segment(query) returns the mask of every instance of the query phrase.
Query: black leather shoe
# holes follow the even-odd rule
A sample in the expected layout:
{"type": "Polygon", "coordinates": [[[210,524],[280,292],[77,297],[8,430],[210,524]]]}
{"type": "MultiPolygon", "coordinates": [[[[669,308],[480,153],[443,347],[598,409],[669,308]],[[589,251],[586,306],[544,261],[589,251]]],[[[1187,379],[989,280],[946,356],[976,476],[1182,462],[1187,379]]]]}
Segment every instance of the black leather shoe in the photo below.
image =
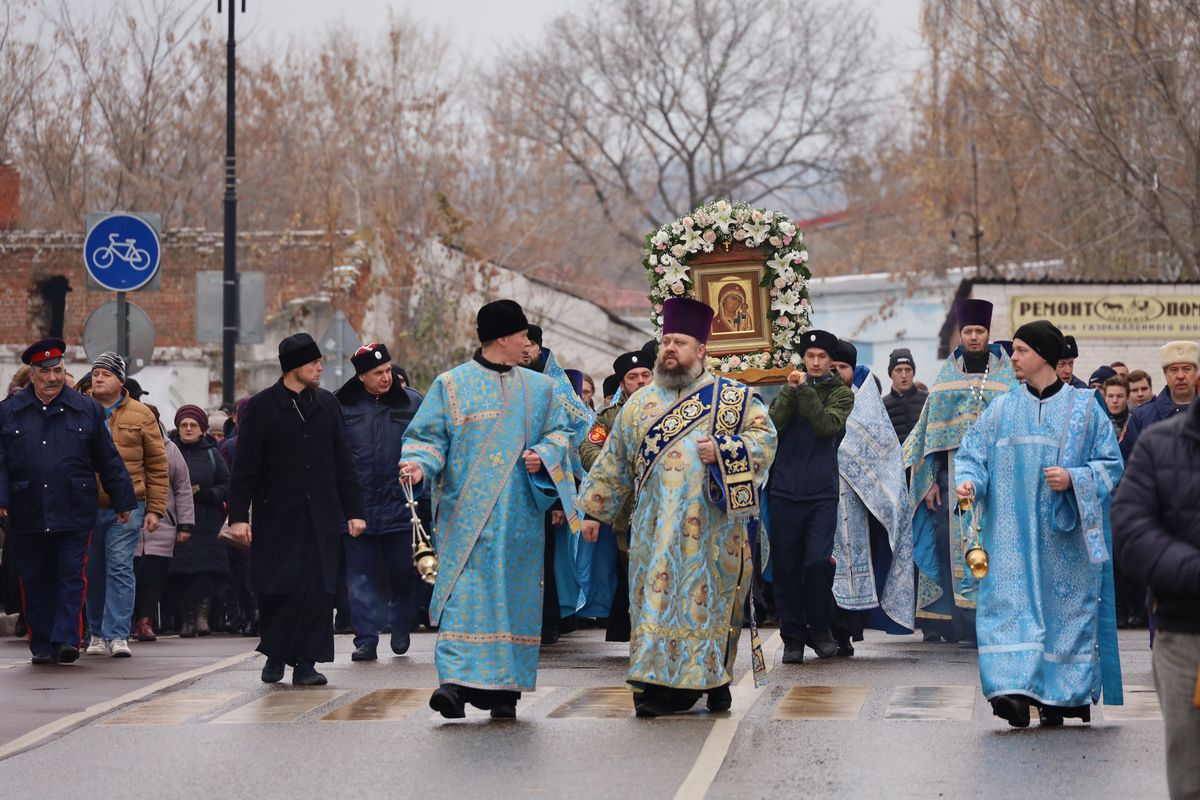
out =
{"type": "Polygon", "coordinates": [[[496,719],[515,719],[517,715],[515,704],[505,703],[493,707],[490,711],[491,718],[496,719]]]}
{"type": "Polygon", "coordinates": [[[366,643],[357,647],[351,654],[351,659],[353,662],[368,661],[373,661],[377,660],[377,649],[375,644],[370,644],[366,643]]]}
{"type": "Polygon", "coordinates": [[[708,691],[707,695],[706,704],[708,711],[713,712],[724,712],[730,709],[732,702],[731,692],[729,684],[726,684],[708,691]]]}
{"type": "Polygon", "coordinates": [[[670,706],[655,699],[646,698],[639,701],[635,695],[635,715],[640,718],[653,718],[672,715],[676,712],[670,706]]]}
{"type": "Polygon", "coordinates": [[[300,662],[294,667],[292,675],[292,684],[296,686],[322,686],[328,683],[326,676],[315,669],[313,664],[305,662],[300,662]]]}
{"type": "Polygon", "coordinates": [[[1030,724],[1030,707],[1029,698],[1022,695],[1002,695],[991,700],[994,715],[1006,720],[1012,727],[1025,728],[1030,724]]]}
{"type": "Polygon", "coordinates": [[[62,643],[57,646],[56,660],[58,663],[67,664],[75,662],[79,657],[79,651],[78,647],[66,643],[62,643]]]}
{"type": "Polygon", "coordinates": [[[440,713],[444,718],[451,719],[465,718],[465,696],[463,692],[453,685],[448,684],[440,687],[433,692],[430,698],[429,704],[432,709],[440,713]]]}
{"type": "Polygon", "coordinates": [[[285,668],[283,661],[278,661],[268,658],[261,672],[261,680],[265,683],[277,683],[283,679],[285,668]]]}
{"type": "Polygon", "coordinates": [[[831,632],[827,630],[823,631],[815,631],[809,627],[809,644],[820,658],[830,658],[837,654],[837,644],[831,632]]]}
{"type": "Polygon", "coordinates": [[[847,640],[837,642],[836,656],[841,657],[851,657],[855,655],[855,650],[852,643],[848,638],[847,640]]]}
{"type": "Polygon", "coordinates": [[[1090,723],[1090,706],[1066,707],[1047,705],[1040,705],[1039,710],[1040,726],[1051,727],[1063,726],[1065,718],[1077,718],[1086,723],[1090,723]]]}
{"type": "Polygon", "coordinates": [[[555,644],[559,641],[560,635],[559,629],[556,625],[555,627],[543,627],[541,635],[541,643],[544,645],[551,645],[555,644]]]}
{"type": "Polygon", "coordinates": [[[782,658],[782,663],[787,664],[802,664],[804,660],[804,650],[803,646],[785,646],[782,658]]]}
{"type": "Polygon", "coordinates": [[[35,665],[48,665],[58,662],[54,653],[37,653],[32,655],[31,659],[31,663],[35,665]]]}
{"type": "Polygon", "coordinates": [[[410,636],[408,632],[392,632],[390,639],[390,645],[392,652],[396,655],[404,655],[409,650],[410,644],[410,636]]]}

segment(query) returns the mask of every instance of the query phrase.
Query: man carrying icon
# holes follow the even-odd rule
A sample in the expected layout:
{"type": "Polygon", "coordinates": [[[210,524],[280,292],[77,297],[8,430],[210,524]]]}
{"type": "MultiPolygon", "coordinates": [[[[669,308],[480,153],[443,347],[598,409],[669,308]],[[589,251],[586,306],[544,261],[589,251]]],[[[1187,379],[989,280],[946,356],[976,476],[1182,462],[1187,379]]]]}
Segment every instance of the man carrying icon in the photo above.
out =
{"type": "Polygon", "coordinates": [[[993,401],[963,440],[954,462],[958,499],[975,506],[961,516],[966,530],[977,520],[979,534],[969,533],[988,553],[988,571],[978,584],[977,625],[981,684],[995,714],[1016,728],[1029,725],[1031,704],[1038,707],[1042,725],[1061,725],[1066,716],[1090,721],[1090,707],[1103,695],[1107,705],[1123,703],[1116,633],[1109,511],[1112,491],[1124,468],[1112,426],[1091,390],[1068,387],[1054,371],[1066,348],[1062,333],[1044,319],[1023,325],[1014,335],[1013,367],[1024,383],[993,401]]]}

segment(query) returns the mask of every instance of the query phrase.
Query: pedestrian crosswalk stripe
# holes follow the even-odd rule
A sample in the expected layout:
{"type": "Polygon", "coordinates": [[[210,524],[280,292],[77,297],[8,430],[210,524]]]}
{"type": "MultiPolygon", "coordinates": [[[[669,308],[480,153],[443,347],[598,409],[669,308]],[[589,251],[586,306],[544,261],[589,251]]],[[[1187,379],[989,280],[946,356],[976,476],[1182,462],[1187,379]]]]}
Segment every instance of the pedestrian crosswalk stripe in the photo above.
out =
{"type": "Polygon", "coordinates": [[[242,693],[198,693],[183,692],[172,694],[134,706],[102,721],[102,725],[175,725],[185,722],[206,712],[213,710],[230,701],[242,696],[242,693]]]}
{"type": "Polygon", "coordinates": [[[421,707],[427,706],[432,689],[395,688],[373,691],[347,704],[334,709],[321,717],[322,721],[384,721],[404,719],[421,707]]]}
{"type": "Polygon", "coordinates": [[[796,686],[791,688],[777,707],[772,717],[776,720],[857,720],[871,688],[860,686],[796,686]]]}
{"type": "Polygon", "coordinates": [[[549,718],[569,718],[610,719],[630,717],[633,713],[634,707],[631,688],[627,686],[620,687],[591,687],[578,690],[571,698],[549,714],[549,718]]]}
{"type": "Polygon", "coordinates": [[[346,694],[345,690],[329,689],[306,689],[301,691],[273,691],[246,704],[232,710],[216,718],[213,722],[227,724],[287,723],[295,721],[306,714],[346,694]]]}
{"type": "Polygon", "coordinates": [[[976,686],[938,686],[934,687],[900,686],[894,690],[884,719],[904,720],[970,721],[972,717],[976,698],[980,694],[976,686]]]}
{"type": "Polygon", "coordinates": [[[1105,721],[1162,721],[1161,710],[1154,687],[1147,685],[1127,685],[1123,687],[1124,704],[1120,706],[1100,705],[1101,715],[1105,721]]]}

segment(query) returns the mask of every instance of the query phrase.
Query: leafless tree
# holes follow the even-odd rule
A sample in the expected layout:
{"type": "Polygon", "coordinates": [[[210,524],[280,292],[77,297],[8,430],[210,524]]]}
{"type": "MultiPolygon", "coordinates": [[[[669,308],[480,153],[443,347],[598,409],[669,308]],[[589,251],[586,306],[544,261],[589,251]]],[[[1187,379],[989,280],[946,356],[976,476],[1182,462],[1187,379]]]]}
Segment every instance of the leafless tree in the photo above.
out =
{"type": "Polygon", "coordinates": [[[551,23],[541,41],[511,55],[495,73],[492,115],[499,128],[529,144],[562,154],[575,175],[586,184],[609,220],[621,218],[624,206],[634,206],[640,218],[628,238],[639,241],[643,231],[706,200],[724,197],[755,203],[770,200],[789,206],[804,195],[831,190],[838,182],[841,168],[874,108],[881,65],[871,20],[859,7],[820,0],[598,0],[551,23]]]}

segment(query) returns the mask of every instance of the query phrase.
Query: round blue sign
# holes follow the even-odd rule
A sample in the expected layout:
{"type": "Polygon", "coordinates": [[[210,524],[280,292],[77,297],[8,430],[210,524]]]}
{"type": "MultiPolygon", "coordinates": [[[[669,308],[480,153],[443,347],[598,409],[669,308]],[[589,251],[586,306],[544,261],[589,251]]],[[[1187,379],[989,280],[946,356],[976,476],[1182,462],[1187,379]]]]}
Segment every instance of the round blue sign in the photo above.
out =
{"type": "Polygon", "coordinates": [[[99,221],[88,233],[84,245],[85,268],[94,280],[104,288],[114,291],[134,291],[144,286],[154,277],[160,263],[160,243],[157,233],[151,225],[139,217],[127,214],[113,214],[99,221]]]}

